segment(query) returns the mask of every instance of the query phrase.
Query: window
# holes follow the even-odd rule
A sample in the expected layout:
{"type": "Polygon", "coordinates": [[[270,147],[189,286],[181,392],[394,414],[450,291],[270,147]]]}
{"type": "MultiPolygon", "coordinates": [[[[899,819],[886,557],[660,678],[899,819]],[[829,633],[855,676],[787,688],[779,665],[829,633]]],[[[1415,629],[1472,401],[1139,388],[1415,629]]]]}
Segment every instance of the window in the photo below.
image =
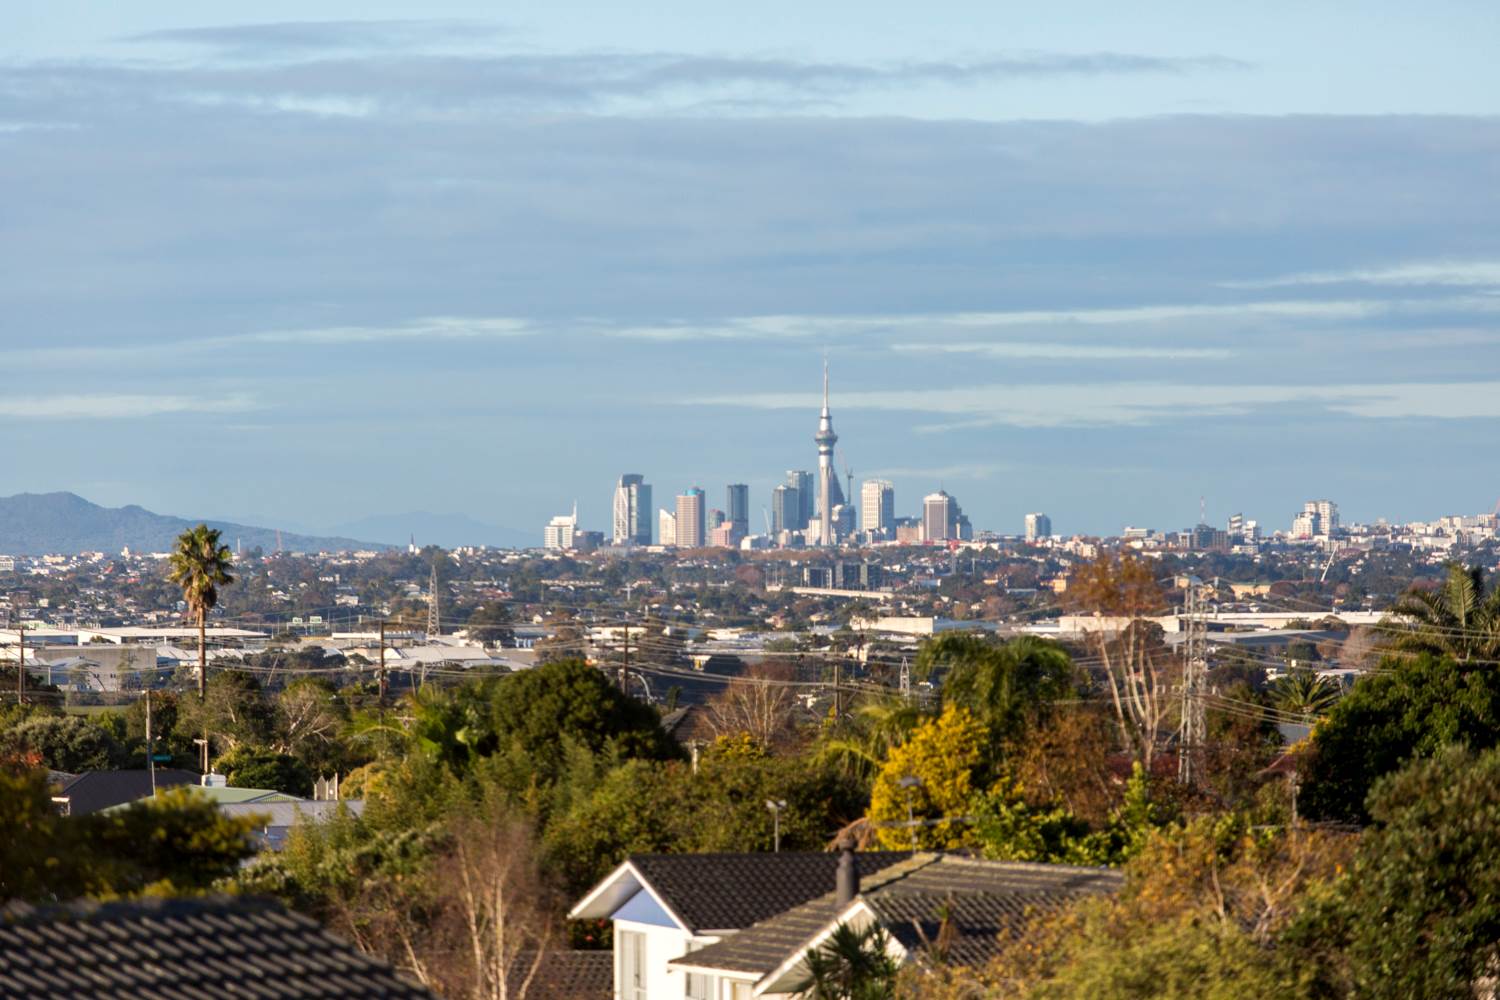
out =
{"type": "Polygon", "coordinates": [[[714,978],[701,973],[687,972],[686,977],[686,984],[685,995],[688,1000],[714,1000],[714,978]]]}
{"type": "Polygon", "coordinates": [[[647,1000],[647,986],[645,933],[620,930],[615,933],[620,963],[620,992],[621,1000],[647,1000]]]}

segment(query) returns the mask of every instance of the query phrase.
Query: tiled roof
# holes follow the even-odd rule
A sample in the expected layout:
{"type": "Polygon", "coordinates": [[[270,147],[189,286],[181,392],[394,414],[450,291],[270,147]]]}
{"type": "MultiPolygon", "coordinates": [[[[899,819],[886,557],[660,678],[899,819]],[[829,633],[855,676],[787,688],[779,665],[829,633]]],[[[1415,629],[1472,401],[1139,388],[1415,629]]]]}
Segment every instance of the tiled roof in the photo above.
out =
{"type": "MultiPolygon", "coordinates": [[[[785,852],[781,853],[633,855],[628,860],[657,894],[694,931],[744,929],[834,889],[838,854],[827,852],[785,852]]],[[[869,852],[856,855],[860,877],[868,876],[910,855],[904,852],[869,852]]]]}
{"type": "Polygon", "coordinates": [[[432,998],[430,993],[399,978],[391,968],[323,930],[316,922],[265,900],[210,898],[206,899],[165,899],[36,908],[15,904],[0,912],[0,996],[38,998],[158,998],[162,1000],[224,998],[432,998]]]}
{"type": "MultiPolygon", "coordinates": [[[[613,951],[564,950],[547,952],[526,995],[528,1000],[611,1000],[613,993],[613,951]]],[[[513,970],[511,981],[513,985],[524,980],[526,956],[522,956],[513,970]]]]}
{"type": "MultiPolygon", "coordinates": [[[[76,816],[97,812],[109,807],[138,800],[150,796],[152,792],[152,778],[148,769],[104,771],[85,772],[63,783],[57,795],[69,798],[69,813],[76,816]]],[[[156,788],[160,789],[180,785],[197,785],[200,779],[197,773],[181,769],[157,768],[155,774],[156,788]]]]}
{"type": "MultiPolygon", "coordinates": [[[[1085,894],[1116,891],[1123,877],[1114,870],[1055,865],[993,862],[948,855],[920,854],[910,856],[866,878],[862,874],[860,898],[870,907],[895,939],[910,950],[935,940],[945,911],[957,934],[948,959],[960,964],[974,964],[995,951],[1001,933],[1020,929],[1034,908],[1056,905],[1085,894]]],[[[672,962],[673,964],[765,975],[805,948],[812,939],[834,921],[842,910],[830,892],[672,962]]]]}

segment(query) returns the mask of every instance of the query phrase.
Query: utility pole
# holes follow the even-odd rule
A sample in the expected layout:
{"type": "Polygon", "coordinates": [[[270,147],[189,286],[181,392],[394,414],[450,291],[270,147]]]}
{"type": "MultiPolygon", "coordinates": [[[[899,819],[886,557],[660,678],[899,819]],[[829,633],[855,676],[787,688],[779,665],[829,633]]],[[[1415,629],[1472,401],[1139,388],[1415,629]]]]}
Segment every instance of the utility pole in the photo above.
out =
{"type": "Polygon", "coordinates": [[[152,796],[156,795],[156,786],[154,770],[154,749],[152,733],[152,717],[151,692],[149,686],[145,693],[145,739],[152,796]]]}
{"type": "Polygon", "coordinates": [[[621,693],[628,693],[628,674],[630,662],[630,627],[627,617],[624,621],[624,633],[623,664],[618,677],[621,693]]]}
{"type": "Polygon", "coordinates": [[[386,647],[386,622],[382,619],[379,623],[379,657],[378,680],[379,703],[382,710],[385,708],[387,700],[386,647]]]}

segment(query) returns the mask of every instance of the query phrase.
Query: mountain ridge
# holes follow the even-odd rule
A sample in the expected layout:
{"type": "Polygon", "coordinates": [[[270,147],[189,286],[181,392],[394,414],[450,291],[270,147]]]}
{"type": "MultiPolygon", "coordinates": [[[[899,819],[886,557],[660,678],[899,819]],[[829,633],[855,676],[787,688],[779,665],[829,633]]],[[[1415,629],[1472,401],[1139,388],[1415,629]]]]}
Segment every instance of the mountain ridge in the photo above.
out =
{"type": "MultiPolygon", "coordinates": [[[[115,553],[126,547],[139,552],[168,552],[179,533],[202,522],[221,531],[225,544],[274,551],[278,544],[277,529],[228,522],[158,514],[135,504],[115,508],[103,507],[69,491],[46,493],[22,493],[0,498],[0,553],[15,555],[71,554],[96,551],[115,553]]],[[[286,551],[307,552],[384,548],[388,545],[339,536],[323,536],[281,531],[281,547],[286,551]]]]}

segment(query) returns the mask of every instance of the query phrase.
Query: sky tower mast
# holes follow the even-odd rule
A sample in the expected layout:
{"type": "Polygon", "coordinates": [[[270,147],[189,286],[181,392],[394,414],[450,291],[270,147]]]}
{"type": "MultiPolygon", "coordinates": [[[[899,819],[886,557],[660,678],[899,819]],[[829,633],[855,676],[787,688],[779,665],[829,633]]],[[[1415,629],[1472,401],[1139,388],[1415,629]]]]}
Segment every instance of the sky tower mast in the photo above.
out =
{"type": "Polygon", "coordinates": [[[833,457],[834,446],[838,439],[832,427],[828,398],[828,364],[825,357],[823,379],[823,402],[818,431],[814,438],[818,448],[819,478],[819,505],[818,514],[819,524],[818,545],[823,546],[833,545],[832,528],[832,495],[835,488],[833,457]]]}

